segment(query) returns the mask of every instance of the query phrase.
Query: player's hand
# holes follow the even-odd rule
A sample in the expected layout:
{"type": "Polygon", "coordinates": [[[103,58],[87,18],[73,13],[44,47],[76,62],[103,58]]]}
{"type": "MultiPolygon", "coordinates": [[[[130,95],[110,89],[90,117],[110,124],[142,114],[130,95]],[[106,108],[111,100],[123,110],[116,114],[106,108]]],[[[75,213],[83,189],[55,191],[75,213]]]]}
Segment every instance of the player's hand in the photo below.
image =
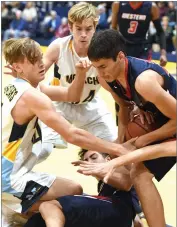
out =
{"type": "Polygon", "coordinates": [[[10,70],[8,72],[4,72],[4,74],[9,75],[10,75],[16,78],[17,76],[17,71],[12,67],[14,66],[12,66],[9,64],[4,67],[10,70]]]}
{"type": "Polygon", "coordinates": [[[122,144],[121,144],[127,151],[125,154],[130,152],[136,150],[137,148],[135,144],[136,144],[136,139],[137,141],[138,137],[134,137],[136,138],[133,138],[129,140],[122,144]]]}
{"type": "Polygon", "coordinates": [[[154,119],[152,113],[150,112],[144,111],[137,106],[135,105],[133,109],[130,113],[130,121],[133,121],[134,117],[138,115],[140,116],[141,123],[143,124],[145,123],[145,119],[147,120],[148,124],[150,124],[154,123],[154,119]]]}
{"type": "Polygon", "coordinates": [[[83,74],[85,75],[88,70],[89,70],[92,65],[91,61],[88,59],[88,57],[84,58],[80,58],[79,62],[78,63],[77,62],[75,66],[76,68],[76,75],[83,75],[83,74]]]}
{"type": "Polygon", "coordinates": [[[167,58],[165,54],[163,54],[161,55],[159,61],[160,59],[160,66],[164,67],[165,65],[166,67],[167,62],[167,58]]]}
{"type": "Polygon", "coordinates": [[[92,176],[98,178],[104,178],[106,176],[107,172],[111,170],[112,168],[112,161],[114,160],[111,160],[111,161],[103,163],[92,163],[85,161],[78,161],[72,162],[73,165],[78,166],[79,166],[79,169],[76,171],[87,176],[92,176]]]}

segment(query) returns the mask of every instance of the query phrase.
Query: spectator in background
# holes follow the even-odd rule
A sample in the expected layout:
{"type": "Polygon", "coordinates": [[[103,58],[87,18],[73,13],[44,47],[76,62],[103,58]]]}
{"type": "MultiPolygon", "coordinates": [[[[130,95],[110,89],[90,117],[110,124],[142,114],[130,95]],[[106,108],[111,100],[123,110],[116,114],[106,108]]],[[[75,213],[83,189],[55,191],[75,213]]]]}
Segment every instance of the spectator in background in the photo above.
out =
{"type": "Polygon", "coordinates": [[[6,30],[5,29],[3,40],[6,40],[10,38],[10,37],[19,38],[19,34],[24,28],[25,24],[25,20],[23,19],[22,19],[21,15],[22,17],[22,12],[19,10],[17,10],[15,14],[15,20],[14,18],[10,24],[10,28],[6,30]]]}
{"type": "Polygon", "coordinates": [[[36,33],[36,27],[37,23],[36,22],[32,17],[33,16],[28,15],[28,17],[26,17],[25,24],[23,30],[19,32],[19,36],[20,38],[25,37],[29,37],[33,38],[32,37],[34,38],[36,33]]]}
{"type": "Polygon", "coordinates": [[[61,21],[61,24],[57,30],[55,34],[55,38],[61,38],[69,35],[70,33],[70,32],[68,24],[68,19],[65,17],[63,17],[61,21]]]}
{"type": "Polygon", "coordinates": [[[33,20],[37,18],[37,11],[35,7],[34,6],[34,2],[27,2],[25,8],[22,13],[22,17],[24,20],[28,20],[29,18],[30,16],[32,20],[33,20]]]}
{"type": "Polygon", "coordinates": [[[168,10],[166,2],[157,2],[157,5],[159,9],[160,14],[160,18],[161,18],[166,15],[167,15],[168,10]]]}
{"type": "Polygon", "coordinates": [[[99,21],[97,26],[97,30],[105,29],[109,28],[108,18],[107,16],[105,4],[99,4],[97,8],[99,16],[99,21]]]}
{"type": "Polygon", "coordinates": [[[164,16],[163,18],[162,16],[162,26],[165,33],[167,48],[167,52],[171,52],[174,51],[174,48],[172,40],[173,34],[173,26],[170,26],[169,23],[169,18],[168,16],[164,16]]]}
{"type": "Polygon", "coordinates": [[[176,11],[174,2],[170,1],[169,3],[168,1],[168,11],[167,16],[169,17],[169,21],[173,27],[176,23],[176,18],[177,14],[176,16],[176,11]]]}
{"type": "Polygon", "coordinates": [[[55,33],[60,25],[61,24],[61,20],[60,16],[57,15],[56,11],[53,11],[53,9],[50,13],[51,17],[51,21],[50,19],[48,23],[46,26],[46,30],[45,35],[44,33],[45,38],[50,38],[54,37],[55,33]]]}
{"type": "Polygon", "coordinates": [[[2,31],[6,30],[12,20],[14,15],[13,14],[11,10],[12,9],[9,9],[5,2],[2,2],[1,5],[1,18],[2,22],[1,24],[2,28],[1,26],[2,31]]]}

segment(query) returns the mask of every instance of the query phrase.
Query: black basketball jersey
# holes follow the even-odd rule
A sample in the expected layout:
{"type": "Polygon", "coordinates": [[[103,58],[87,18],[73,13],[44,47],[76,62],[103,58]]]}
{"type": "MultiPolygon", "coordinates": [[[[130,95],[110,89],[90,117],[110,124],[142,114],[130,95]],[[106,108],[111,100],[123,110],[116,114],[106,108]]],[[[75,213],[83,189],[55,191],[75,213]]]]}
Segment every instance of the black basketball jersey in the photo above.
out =
{"type": "Polygon", "coordinates": [[[123,37],[128,41],[135,44],[142,43],[146,41],[146,35],[148,31],[150,22],[152,18],[151,17],[151,12],[152,2],[144,2],[140,3],[139,7],[135,9],[133,7],[130,2],[121,2],[119,3],[118,22],[119,30],[123,37]]]}

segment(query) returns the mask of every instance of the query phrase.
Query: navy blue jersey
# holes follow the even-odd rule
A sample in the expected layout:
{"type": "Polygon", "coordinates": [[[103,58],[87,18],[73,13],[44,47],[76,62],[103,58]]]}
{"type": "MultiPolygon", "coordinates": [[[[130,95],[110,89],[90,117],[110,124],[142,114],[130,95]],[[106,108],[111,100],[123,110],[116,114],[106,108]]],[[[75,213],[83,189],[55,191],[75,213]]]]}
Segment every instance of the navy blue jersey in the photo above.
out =
{"type": "MultiPolygon", "coordinates": [[[[156,122],[158,122],[158,125],[161,126],[166,123],[169,119],[159,111],[153,103],[149,102],[143,102],[143,100],[141,96],[136,92],[135,87],[135,82],[137,77],[143,72],[149,69],[150,69],[156,72],[162,76],[164,80],[164,84],[163,89],[170,93],[176,100],[176,80],[163,68],[157,64],[140,59],[139,59],[132,57],[127,57],[126,60],[126,70],[125,75],[127,86],[127,90],[125,90],[121,84],[117,81],[116,80],[112,82],[111,83],[107,82],[108,84],[115,93],[121,98],[127,101],[131,101],[133,102],[142,109],[148,111],[152,112],[154,116],[156,122]]],[[[150,172],[154,174],[155,178],[159,181],[163,178],[170,169],[175,165],[176,161],[176,157],[165,157],[147,161],[144,162],[145,166],[150,170],[150,172]]]]}
{"type": "Polygon", "coordinates": [[[140,59],[128,56],[126,59],[126,73],[125,77],[127,82],[127,90],[125,90],[121,84],[116,80],[112,82],[107,82],[108,84],[115,93],[121,98],[125,100],[134,102],[138,106],[142,109],[149,111],[155,114],[155,115],[160,114],[160,112],[155,106],[153,103],[147,102],[144,103],[141,96],[139,95],[135,89],[135,82],[137,77],[143,72],[150,69],[156,72],[162,76],[164,80],[164,85],[163,89],[170,93],[175,99],[176,97],[176,80],[163,68],[157,64],[152,62],[150,62],[140,59]]]}
{"type": "Polygon", "coordinates": [[[128,2],[121,2],[119,3],[118,22],[119,30],[123,37],[130,42],[135,44],[142,43],[146,41],[146,35],[148,31],[150,22],[152,18],[151,17],[151,12],[152,2],[142,2],[138,8],[134,9],[132,7],[130,3],[128,2]]]}

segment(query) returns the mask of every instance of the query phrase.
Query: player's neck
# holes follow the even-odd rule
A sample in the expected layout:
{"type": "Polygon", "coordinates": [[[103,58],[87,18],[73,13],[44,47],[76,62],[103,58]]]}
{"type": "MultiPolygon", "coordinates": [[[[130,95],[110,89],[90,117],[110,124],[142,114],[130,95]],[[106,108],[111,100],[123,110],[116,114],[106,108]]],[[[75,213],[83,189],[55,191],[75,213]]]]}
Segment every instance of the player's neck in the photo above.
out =
{"type": "Polygon", "coordinates": [[[85,47],[85,48],[77,46],[73,41],[73,47],[75,51],[79,57],[87,57],[88,47],[85,47]]]}
{"type": "Polygon", "coordinates": [[[125,73],[126,75],[126,64],[125,59],[122,63],[121,65],[120,63],[120,71],[118,75],[117,79],[124,88],[126,89],[127,83],[126,85],[126,80],[125,75],[126,77],[125,73]]]}
{"type": "Polygon", "coordinates": [[[36,88],[38,85],[39,84],[33,83],[29,80],[28,79],[23,77],[24,76],[20,76],[17,78],[19,78],[26,81],[27,82],[33,87],[36,88]]]}

